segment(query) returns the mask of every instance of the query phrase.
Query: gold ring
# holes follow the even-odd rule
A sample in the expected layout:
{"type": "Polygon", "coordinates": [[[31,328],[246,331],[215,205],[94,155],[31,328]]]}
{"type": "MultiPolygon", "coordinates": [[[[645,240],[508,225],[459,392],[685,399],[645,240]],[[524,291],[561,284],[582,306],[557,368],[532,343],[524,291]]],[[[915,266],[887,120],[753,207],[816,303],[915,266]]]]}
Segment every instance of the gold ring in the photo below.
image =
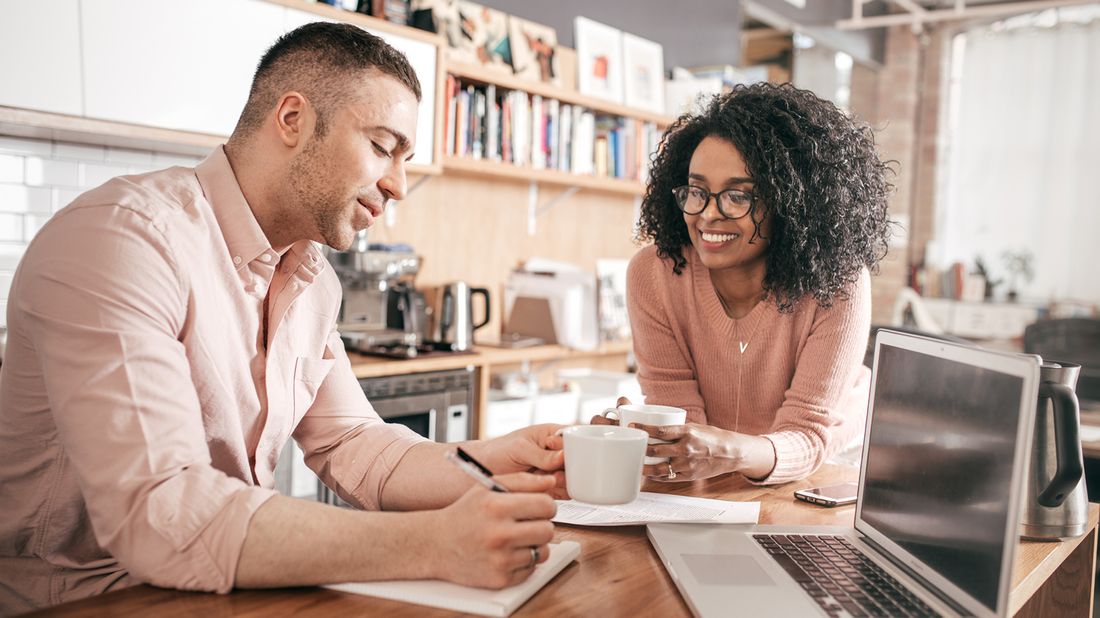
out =
{"type": "Polygon", "coordinates": [[[671,462],[669,462],[668,465],[668,474],[667,478],[670,480],[674,479],[677,477],[677,473],[675,471],[672,467],[671,462]]]}

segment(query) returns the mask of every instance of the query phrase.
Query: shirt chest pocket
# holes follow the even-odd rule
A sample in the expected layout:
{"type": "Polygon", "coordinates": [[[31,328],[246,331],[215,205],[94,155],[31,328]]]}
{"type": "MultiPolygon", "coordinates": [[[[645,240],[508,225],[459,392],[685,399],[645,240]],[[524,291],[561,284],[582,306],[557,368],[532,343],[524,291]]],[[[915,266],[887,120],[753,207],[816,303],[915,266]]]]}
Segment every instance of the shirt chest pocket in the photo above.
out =
{"type": "Polygon", "coordinates": [[[302,418],[313,404],[324,381],[335,364],[335,359],[298,357],[295,365],[293,385],[293,403],[295,424],[302,418]]]}

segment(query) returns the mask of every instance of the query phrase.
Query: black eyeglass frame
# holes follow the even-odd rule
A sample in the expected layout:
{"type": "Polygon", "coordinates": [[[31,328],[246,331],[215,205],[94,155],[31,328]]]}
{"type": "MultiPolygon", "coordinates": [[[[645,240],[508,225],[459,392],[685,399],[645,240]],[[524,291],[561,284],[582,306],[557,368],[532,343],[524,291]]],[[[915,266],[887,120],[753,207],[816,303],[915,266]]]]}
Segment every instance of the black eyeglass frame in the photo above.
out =
{"type": "Polygon", "coordinates": [[[671,189],[677,207],[684,213],[690,215],[697,215],[706,210],[712,197],[714,198],[719,212],[725,219],[734,220],[740,219],[751,214],[755,210],[757,201],[754,192],[741,189],[728,189],[712,193],[708,189],[694,185],[683,185],[671,189]],[[735,216],[731,216],[723,209],[721,195],[726,193],[735,193],[747,196],[749,203],[747,210],[742,214],[735,216]],[[706,194],[702,207],[694,211],[689,211],[687,207],[687,192],[691,190],[698,190],[706,194]],[[685,194],[682,200],[679,195],[680,191],[685,194]]]}

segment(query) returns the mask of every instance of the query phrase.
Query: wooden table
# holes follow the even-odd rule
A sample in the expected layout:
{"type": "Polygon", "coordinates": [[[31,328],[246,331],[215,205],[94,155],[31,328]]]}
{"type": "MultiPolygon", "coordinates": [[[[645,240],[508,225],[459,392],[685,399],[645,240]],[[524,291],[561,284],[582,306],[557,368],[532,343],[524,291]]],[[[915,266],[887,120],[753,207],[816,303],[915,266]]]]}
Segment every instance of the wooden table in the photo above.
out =
{"type": "MultiPolygon", "coordinates": [[[[574,540],[583,546],[580,557],[516,612],[516,616],[552,615],[621,616],[687,616],[691,614],[646,538],[644,527],[594,528],[558,526],[556,540],[574,540]]],[[[58,606],[39,614],[57,616],[139,616],[216,618],[222,616],[320,616],[329,617],[375,615],[398,616],[446,616],[449,612],[319,588],[237,591],[227,595],[179,592],[144,585],[58,606]]],[[[1098,512],[1098,504],[1089,504],[1089,532],[1081,538],[1049,543],[1021,541],[1017,554],[1010,611],[1021,616],[1087,616],[1091,615],[1098,512]]],[[[675,484],[648,483],[644,490],[761,502],[760,523],[852,525],[855,506],[826,509],[793,500],[793,490],[856,479],[856,469],[844,466],[825,466],[808,480],[775,488],[754,487],[735,477],[675,484]]]]}

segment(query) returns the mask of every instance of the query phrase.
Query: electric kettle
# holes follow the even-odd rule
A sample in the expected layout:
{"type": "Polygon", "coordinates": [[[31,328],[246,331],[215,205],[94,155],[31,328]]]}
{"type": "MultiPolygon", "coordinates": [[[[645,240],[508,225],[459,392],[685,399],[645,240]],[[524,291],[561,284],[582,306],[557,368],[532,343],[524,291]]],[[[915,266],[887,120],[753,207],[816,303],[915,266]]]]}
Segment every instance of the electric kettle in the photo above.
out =
{"type": "Polygon", "coordinates": [[[447,284],[441,287],[436,294],[433,313],[434,321],[432,332],[432,339],[440,344],[447,345],[454,351],[466,351],[472,349],[474,331],[486,325],[490,318],[490,304],[489,291],[484,288],[472,288],[465,282],[460,281],[447,284]],[[473,320],[473,295],[482,295],[484,300],[484,312],[483,319],[476,323],[473,320]]]}
{"type": "Polygon", "coordinates": [[[1033,539],[1054,539],[1079,536],[1086,532],[1088,516],[1088,497],[1083,471],[1083,460],[1079,432],[1079,405],[1075,389],[1081,366],[1073,363],[1046,360],[1041,366],[1039,393],[1025,500],[1021,522],[1021,537],[1033,539]]]}

